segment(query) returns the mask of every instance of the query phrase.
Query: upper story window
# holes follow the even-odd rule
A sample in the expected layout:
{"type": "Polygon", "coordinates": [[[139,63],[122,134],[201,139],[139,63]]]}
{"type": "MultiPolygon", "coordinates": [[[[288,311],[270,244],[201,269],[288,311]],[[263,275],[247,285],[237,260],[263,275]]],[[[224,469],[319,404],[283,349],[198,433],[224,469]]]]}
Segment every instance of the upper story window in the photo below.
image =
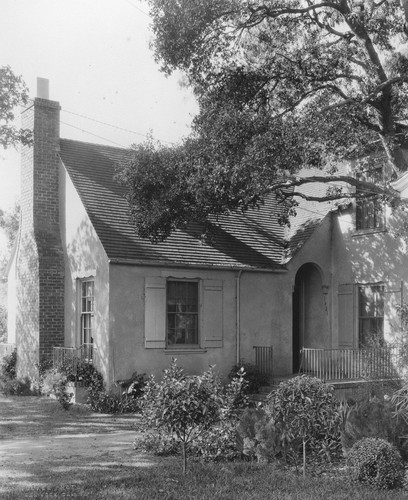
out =
{"type": "Polygon", "coordinates": [[[93,342],[94,316],[94,279],[87,279],[80,282],[80,336],[82,344],[88,344],[93,342]]]}
{"type": "Polygon", "coordinates": [[[172,280],[167,282],[167,346],[184,346],[198,345],[198,282],[192,281],[180,281],[172,280]]]}
{"type": "MultiPolygon", "coordinates": [[[[365,197],[357,200],[356,205],[356,229],[359,230],[382,229],[384,226],[384,210],[383,203],[378,196],[367,193],[365,189],[359,188],[357,186],[357,194],[361,194],[365,197]]],[[[367,172],[361,175],[361,179],[364,180],[376,183],[382,182],[383,176],[383,171],[382,167],[379,167],[367,173],[367,172]]]]}
{"type": "Polygon", "coordinates": [[[363,285],[359,286],[359,345],[362,347],[377,346],[383,344],[384,334],[384,285],[380,284],[376,285],[363,285]]]}

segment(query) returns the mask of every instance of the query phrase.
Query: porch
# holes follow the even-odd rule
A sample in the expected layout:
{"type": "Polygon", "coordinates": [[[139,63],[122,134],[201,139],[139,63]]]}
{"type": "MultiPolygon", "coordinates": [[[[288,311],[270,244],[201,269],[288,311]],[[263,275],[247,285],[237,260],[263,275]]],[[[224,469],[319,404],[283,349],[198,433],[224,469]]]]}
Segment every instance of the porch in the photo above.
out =
{"type": "Polygon", "coordinates": [[[383,347],[375,347],[355,349],[348,348],[324,349],[302,348],[300,352],[300,368],[299,372],[305,374],[319,378],[326,382],[354,381],[372,379],[382,380],[386,379],[391,380],[399,377],[403,368],[402,363],[403,346],[385,346],[383,347]]]}
{"type": "Polygon", "coordinates": [[[78,364],[81,363],[95,364],[97,356],[97,350],[96,346],[92,343],[83,344],[78,347],[53,347],[52,358],[53,366],[62,366],[72,365],[72,371],[76,373],[78,364]]]}

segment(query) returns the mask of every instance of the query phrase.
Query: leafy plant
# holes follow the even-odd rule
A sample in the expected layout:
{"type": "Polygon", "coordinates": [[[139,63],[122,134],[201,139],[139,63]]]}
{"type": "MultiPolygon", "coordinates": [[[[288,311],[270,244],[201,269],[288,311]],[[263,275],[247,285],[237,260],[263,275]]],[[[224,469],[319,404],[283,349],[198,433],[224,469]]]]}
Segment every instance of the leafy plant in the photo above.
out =
{"type": "Polygon", "coordinates": [[[254,394],[259,392],[260,387],[264,386],[268,384],[268,380],[266,376],[258,372],[253,364],[240,360],[239,364],[233,366],[228,376],[229,380],[233,380],[237,378],[243,377],[247,384],[245,388],[244,392],[248,394],[254,394]],[[242,369],[244,373],[242,376],[242,369]]]}
{"type": "Polygon", "coordinates": [[[183,472],[186,473],[187,461],[187,449],[191,443],[196,442],[199,438],[204,439],[204,433],[224,419],[233,418],[238,404],[242,404],[242,388],[244,381],[236,381],[224,389],[211,366],[202,376],[186,376],[181,368],[177,366],[174,358],[169,368],[165,369],[162,380],[158,383],[152,375],[147,381],[141,401],[142,414],[145,424],[149,428],[155,428],[163,432],[180,443],[183,457],[183,472]]]}
{"type": "Polygon", "coordinates": [[[9,355],[4,356],[0,368],[0,376],[7,379],[11,380],[16,378],[17,351],[15,348],[9,355]]]}
{"type": "Polygon", "coordinates": [[[408,422],[403,417],[402,407],[397,407],[395,402],[401,391],[396,391],[393,401],[387,401],[375,399],[367,401],[362,401],[351,406],[348,411],[341,434],[341,441],[344,453],[347,454],[354,444],[358,441],[364,438],[382,438],[392,443],[399,451],[403,457],[408,457],[408,445],[407,441],[408,429],[408,422]]]}
{"type": "Polygon", "coordinates": [[[50,368],[44,372],[41,378],[40,387],[41,393],[45,395],[54,395],[59,402],[65,410],[68,410],[71,405],[72,394],[68,393],[67,390],[68,377],[57,368],[50,368]]]}
{"type": "Polygon", "coordinates": [[[352,479],[359,482],[366,483],[378,489],[392,489],[402,487],[404,476],[404,466],[400,455],[393,445],[385,440],[377,438],[364,438],[353,445],[351,450],[347,457],[347,465],[352,479]]]}
{"type": "Polygon", "coordinates": [[[279,445],[277,450],[285,460],[297,457],[301,448],[303,452],[303,470],[304,476],[306,471],[306,453],[319,454],[330,460],[332,456],[338,453],[340,446],[340,429],[341,419],[339,409],[339,404],[335,397],[333,388],[316,378],[302,375],[283,382],[270,395],[265,409],[266,415],[266,425],[263,431],[259,431],[261,437],[263,432],[264,436],[261,440],[279,445]],[[277,444],[276,436],[280,436],[277,444]]]}

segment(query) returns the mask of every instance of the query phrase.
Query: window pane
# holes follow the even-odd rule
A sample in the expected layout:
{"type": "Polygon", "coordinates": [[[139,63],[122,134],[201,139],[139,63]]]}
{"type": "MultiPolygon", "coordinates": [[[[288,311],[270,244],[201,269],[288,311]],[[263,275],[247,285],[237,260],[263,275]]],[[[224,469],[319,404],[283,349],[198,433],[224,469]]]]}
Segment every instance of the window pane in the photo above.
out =
{"type": "Polygon", "coordinates": [[[175,344],[179,345],[198,344],[198,283],[186,281],[169,281],[167,288],[167,341],[169,345],[175,344]]]}
{"type": "Polygon", "coordinates": [[[359,342],[361,346],[372,346],[381,345],[383,341],[383,327],[384,305],[384,289],[383,285],[368,285],[359,287],[359,342]]]}

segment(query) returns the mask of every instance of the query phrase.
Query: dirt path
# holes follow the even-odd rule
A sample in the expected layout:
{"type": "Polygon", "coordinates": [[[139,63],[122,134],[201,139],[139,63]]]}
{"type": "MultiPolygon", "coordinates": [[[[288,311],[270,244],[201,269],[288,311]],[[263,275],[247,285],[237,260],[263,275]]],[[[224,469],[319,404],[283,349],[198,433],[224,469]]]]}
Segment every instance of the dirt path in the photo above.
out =
{"type": "Polygon", "coordinates": [[[139,417],[132,415],[102,415],[90,412],[85,406],[77,405],[66,411],[54,400],[38,397],[4,397],[0,395],[0,497],[7,492],[22,488],[43,487],[84,482],[91,474],[93,478],[110,476],[118,479],[125,478],[134,473],[135,468],[154,465],[152,461],[134,451],[132,445],[137,435],[136,425],[139,417]]]}

